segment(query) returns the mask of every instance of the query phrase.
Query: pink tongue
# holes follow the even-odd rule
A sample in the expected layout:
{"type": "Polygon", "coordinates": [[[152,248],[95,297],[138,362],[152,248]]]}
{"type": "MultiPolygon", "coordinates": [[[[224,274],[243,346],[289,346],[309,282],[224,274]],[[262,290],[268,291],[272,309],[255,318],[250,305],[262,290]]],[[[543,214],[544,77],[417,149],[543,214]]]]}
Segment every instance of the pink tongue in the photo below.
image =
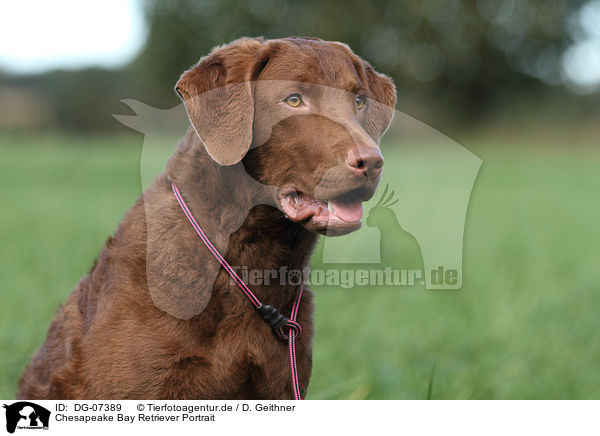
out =
{"type": "Polygon", "coordinates": [[[363,207],[362,202],[358,199],[346,199],[340,198],[336,200],[331,200],[335,215],[342,220],[348,222],[354,222],[358,221],[362,218],[363,212],[363,207]]]}

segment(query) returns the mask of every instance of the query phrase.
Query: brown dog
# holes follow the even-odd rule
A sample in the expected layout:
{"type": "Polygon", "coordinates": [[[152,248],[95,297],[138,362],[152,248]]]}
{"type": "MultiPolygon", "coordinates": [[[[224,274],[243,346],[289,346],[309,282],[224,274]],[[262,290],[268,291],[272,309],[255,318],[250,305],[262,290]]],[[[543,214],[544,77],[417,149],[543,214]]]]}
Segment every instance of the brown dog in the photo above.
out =
{"type": "MultiPolygon", "coordinates": [[[[383,162],[377,142],[389,124],[395,102],[395,89],[390,79],[376,72],[341,43],[299,38],[275,40],[242,39],[218,48],[182,76],[175,88],[184,101],[192,126],[168,163],[166,173],[158,177],[126,216],[101,252],[89,275],[83,278],[55,316],[45,342],[20,379],[18,398],[36,399],[293,399],[287,345],[276,337],[196,235],[173,195],[170,182],[175,182],[200,225],[230,264],[255,270],[301,269],[307,265],[318,234],[343,234],[360,228],[363,201],[372,197],[379,181],[383,162]]],[[[312,294],[305,288],[297,320],[304,328],[296,347],[301,394],[305,396],[311,372],[312,350],[312,294]]],[[[251,287],[258,298],[288,315],[300,287],[273,282],[251,287]]]]}

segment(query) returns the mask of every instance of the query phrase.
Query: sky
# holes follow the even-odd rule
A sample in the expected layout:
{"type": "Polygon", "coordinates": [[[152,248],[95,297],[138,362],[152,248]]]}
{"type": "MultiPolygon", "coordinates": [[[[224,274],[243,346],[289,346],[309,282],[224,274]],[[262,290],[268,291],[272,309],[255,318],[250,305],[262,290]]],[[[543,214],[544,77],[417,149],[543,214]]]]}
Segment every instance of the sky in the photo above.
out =
{"type": "MultiPolygon", "coordinates": [[[[37,73],[59,68],[74,69],[91,66],[118,67],[127,64],[143,47],[147,32],[140,0],[0,0],[0,69],[13,73],[37,73]]],[[[575,86],[583,90],[594,90],[600,86],[600,0],[590,0],[574,18],[580,24],[575,43],[565,53],[562,60],[563,75],[575,86]]]]}
{"type": "Polygon", "coordinates": [[[80,0],[14,0],[0,0],[0,68],[13,73],[30,73],[41,72],[59,68],[73,69],[90,66],[118,67],[125,64],[133,58],[143,46],[147,34],[140,2],[136,0],[104,0],[100,1],[80,0]]]}
{"type": "Polygon", "coordinates": [[[593,90],[600,85],[600,0],[594,0],[586,3],[574,18],[579,24],[579,31],[575,31],[575,38],[576,42],[564,53],[562,65],[564,74],[578,87],[585,91],[586,89],[593,90]]]}

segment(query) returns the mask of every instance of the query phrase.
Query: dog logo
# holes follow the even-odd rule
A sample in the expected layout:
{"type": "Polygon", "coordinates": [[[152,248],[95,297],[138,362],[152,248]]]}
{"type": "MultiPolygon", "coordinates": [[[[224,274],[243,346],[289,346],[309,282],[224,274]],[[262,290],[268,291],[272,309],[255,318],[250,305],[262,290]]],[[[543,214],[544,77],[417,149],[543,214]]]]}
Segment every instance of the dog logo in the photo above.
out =
{"type": "Polygon", "coordinates": [[[10,433],[14,433],[16,429],[48,429],[51,412],[43,407],[31,402],[22,401],[8,405],[4,405],[6,417],[6,430],[10,433]]]}
{"type": "MultiPolygon", "coordinates": [[[[351,204],[341,204],[338,211],[352,214],[365,214],[365,224],[361,230],[340,236],[334,226],[328,235],[337,238],[327,238],[316,248],[314,258],[319,268],[331,270],[343,267],[349,270],[390,268],[397,272],[420,271],[419,284],[428,289],[460,289],[462,285],[462,261],[463,239],[468,203],[482,161],[479,157],[429,126],[400,111],[396,111],[392,122],[381,144],[390,160],[379,182],[384,191],[382,196],[374,196],[358,208],[351,204]]],[[[157,109],[136,100],[122,100],[136,115],[112,115],[121,123],[144,134],[144,144],[140,158],[140,171],[142,191],[151,186],[157,175],[164,171],[166,162],[174,153],[181,135],[189,127],[189,118],[183,104],[165,110],[157,109]]],[[[144,202],[147,232],[146,263],[147,281],[151,297],[157,307],[178,318],[187,319],[201,312],[210,299],[210,292],[197,293],[198,283],[185,284],[165,279],[165,258],[163,251],[164,230],[158,217],[160,212],[152,201],[144,202]]],[[[230,166],[228,175],[231,184],[256,193],[266,188],[242,166],[230,166]]],[[[330,191],[335,184],[340,170],[341,161],[318,174],[318,183],[314,190],[330,191]]],[[[239,210],[225,221],[221,233],[232,235],[243,224],[247,210],[239,210]]],[[[221,266],[215,261],[206,264],[202,279],[207,281],[205,288],[211,290],[221,266]]],[[[209,102],[222,97],[220,89],[204,93],[202,98],[209,102]]],[[[213,242],[220,253],[227,250],[228,238],[217,238],[213,242]]],[[[336,95],[339,90],[314,85],[318,88],[315,92],[336,95]]],[[[325,112],[312,114],[336,125],[337,121],[325,112]]],[[[279,113],[268,120],[274,126],[281,122],[279,113]]],[[[261,135],[267,136],[276,130],[265,128],[261,135]]]]}

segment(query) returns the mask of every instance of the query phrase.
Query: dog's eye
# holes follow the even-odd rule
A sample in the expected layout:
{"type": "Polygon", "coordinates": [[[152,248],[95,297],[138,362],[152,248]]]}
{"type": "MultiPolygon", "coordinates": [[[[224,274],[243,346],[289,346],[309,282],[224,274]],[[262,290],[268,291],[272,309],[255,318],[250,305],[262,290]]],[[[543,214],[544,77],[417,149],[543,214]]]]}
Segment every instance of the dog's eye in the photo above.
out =
{"type": "Polygon", "coordinates": [[[302,104],[302,99],[300,95],[298,94],[293,94],[289,96],[284,100],[289,106],[290,106],[295,108],[300,106],[301,102],[302,104]]]}
{"type": "Polygon", "coordinates": [[[355,100],[356,108],[359,110],[363,108],[365,106],[366,102],[366,97],[362,95],[358,95],[360,96],[356,96],[355,100]]]}

